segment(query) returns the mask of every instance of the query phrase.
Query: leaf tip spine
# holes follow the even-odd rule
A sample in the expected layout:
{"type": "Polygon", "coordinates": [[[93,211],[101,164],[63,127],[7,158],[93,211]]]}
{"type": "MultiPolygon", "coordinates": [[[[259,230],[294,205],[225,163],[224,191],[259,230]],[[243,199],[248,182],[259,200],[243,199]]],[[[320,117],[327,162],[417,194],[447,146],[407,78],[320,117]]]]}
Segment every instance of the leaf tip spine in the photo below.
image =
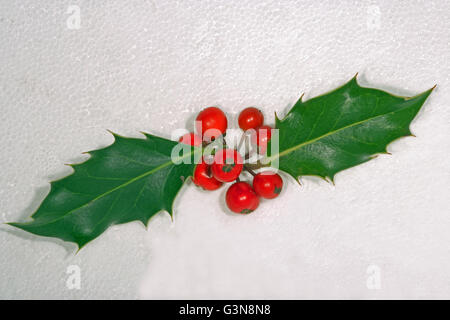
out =
{"type": "Polygon", "coordinates": [[[111,130],[110,129],[106,129],[107,133],[108,132],[115,137],[118,137],[119,135],[111,130]]]}
{"type": "Polygon", "coordinates": [[[76,243],[77,247],[77,249],[74,254],[75,256],[78,255],[78,254],[83,248],[87,243],[83,244],[76,243]]]}
{"type": "Polygon", "coordinates": [[[144,135],[146,140],[149,140],[153,138],[152,134],[148,133],[149,132],[139,131],[140,133],[144,135]]]}
{"type": "Polygon", "coordinates": [[[280,121],[280,118],[278,116],[276,111],[274,111],[275,123],[280,121]]]}
{"type": "Polygon", "coordinates": [[[351,78],[350,83],[355,83],[358,87],[359,85],[357,79],[357,78],[359,74],[359,72],[355,72],[357,73],[351,78]]]}
{"type": "Polygon", "coordinates": [[[151,217],[146,221],[143,219],[138,219],[136,220],[137,222],[142,224],[145,230],[148,231],[148,224],[151,218],[151,217]]]}
{"type": "Polygon", "coordinates": [[[305,94],[304,92],[300,95],[299,102],[302,103],[303,103],[303,99],[305,94]]]}
{"type": "Polygon", "coordinates": [[[323,177],[322,178],[326,181],[334,186],[335,186],[334,178],[334,174],[333,176],[323,177]]]}
{"type": "Polygon", "coordinates": [[[71,168],[72,168],[78,164],[76,164],[65,163],[62,165],[70,167],[71,168]]]}

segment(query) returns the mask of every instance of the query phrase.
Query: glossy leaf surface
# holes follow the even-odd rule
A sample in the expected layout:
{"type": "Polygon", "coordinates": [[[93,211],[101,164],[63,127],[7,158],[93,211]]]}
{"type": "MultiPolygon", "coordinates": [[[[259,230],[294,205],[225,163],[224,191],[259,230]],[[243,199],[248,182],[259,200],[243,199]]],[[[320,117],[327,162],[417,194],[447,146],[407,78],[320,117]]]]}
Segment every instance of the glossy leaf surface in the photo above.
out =
{"type": "MultiPolygon", "coordinates": [[[[74,173],[60,180],[52,182],[50,192],[32,217],[33,221],[22,223],[9,223],[14,226],[38,235],[59,238],[63,240],[76,243],[80,248],[101,234],[110,226],[138,220],[146,225],[151,217],[162,210],[168,211],[172,215],[172,207],[176,196],[186,179],[192,175],[195,164],[174,164],[171,159],[172,148],[178,143],[145,133],[146,139],[125,138],[116,134],[114,143],[106,148],[89,152],[91,156],[85,163],[73,165],[74,173]]],[[[188,146],[190,152],[183,157],[191,157],[194,151],[188,146]]]]}
{"type": "Polygon", "coordinates": [[[305,102],[300,99],[283,119],[276,118],[276,127],[279,131],[279,152],[268,157],[270,161],[278,160],[280,169],[288,173],[296,179],[300,176],[307,175],[313,175],[332,180],[338,172],[365,162],[373,158],[377,153],[385,153],[388,144],[398,138],[411,135],[409,125],[414,118],[433,89],[411,98],[396,96],[383,91],[359,86],[355,77],[345,85],[331,92],[311,99],[305,102]]]}

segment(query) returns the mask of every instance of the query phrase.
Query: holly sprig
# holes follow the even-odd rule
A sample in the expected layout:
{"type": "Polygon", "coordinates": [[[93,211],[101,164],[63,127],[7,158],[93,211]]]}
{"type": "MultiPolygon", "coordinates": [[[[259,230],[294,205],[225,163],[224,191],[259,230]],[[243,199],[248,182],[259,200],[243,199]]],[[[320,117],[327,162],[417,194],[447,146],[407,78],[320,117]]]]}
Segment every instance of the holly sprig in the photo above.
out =
{"type": "Polygon", "coordinates": [[[225,145],[214,148],[226,133],[228,122],[226,115],[218,107],[208,107],[198,114],[196,132],[185,135],[177,142],[145,133],[145,139],[129,138],[113,133],[115,141],[108,147],[88,152],[90,158],[85,162],[71,165],[73,173],[62,179],[51,182],[50,191],[29,221],[8,224],[37,235],[57,238],[75,243],[81,248],[104,232],[110,226],[139,220],[146,226],[150,219],[160,211],[165,211],[172,215],[174,201],[181,188],[190,178],[198,186],[208,190],[215,190],[230,182],[226,195],[226,201],[230,210],[237,213],[248,214],[254,211],[260,203],[260,198],[275,199],[282,190],[283,180],[273,169],[278,169],[297,179],[302,176],[315,175],[333,182],[336,174],[341,171],[373,159],[378,153],[387,153],[387,145],[397,138],[411,135],[409,125],[435,87],[413,97],[400,97],[378,89],[360,87],[355,77],[343,86],[323,95],[304,101],[301,97],[283,119],[276,116],[274,127],[265,125],[262,112],[254,107],[242,110],[238,120],[240,128],[246,132],[251,132],[251,139],[259,155],[256,162],[251,162],[251,154],[242,155],[236,150],[225,145]],[[243,170],[248,171],[253,177],[252,183],[238,179],[243,170]],[[184,153],[174,155],[173,150],[181,147],[184,153]],[[260,171],[260,167],[273,167],[272,171],[260,171]]]}

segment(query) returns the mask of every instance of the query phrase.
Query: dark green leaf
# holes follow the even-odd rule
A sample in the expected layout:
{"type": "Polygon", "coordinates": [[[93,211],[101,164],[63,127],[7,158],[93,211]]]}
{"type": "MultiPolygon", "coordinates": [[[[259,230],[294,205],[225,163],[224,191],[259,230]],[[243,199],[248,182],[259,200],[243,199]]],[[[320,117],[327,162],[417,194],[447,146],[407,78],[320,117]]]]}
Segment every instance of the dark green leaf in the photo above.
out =
{"type": "Polygon", "coordinates": [[[297,179],[301,175],[314,175],[333,180],[336,173],[343,170],[365,162],[373,158],[377,153],[386,153],[386,148],[389,143],[398,138],[411,135],[409,125],[433,89],[411,98],[396,96],[383,91],[359,86],[355,77],[345,85],[333,91],[304,102],[300,99],[283,119],[276,118],[276,127],[279,131],[279,152],[270,156],[269,161],[279,160],[279,168],[297,179]]]}
{"type": "MultiPolygon", "coordinates": [[[[91,156],[85,163],[73,165],[74,173],[62,179],[51,183],[51,189],[48,195],[34,214],[32,222],[18,223],[9,223],[14,226],[38,235],[58,238],[78,244],[80,248],[101,234],[110,226],[138,220],[146,225],[151,217],[160,211],[165,210],[172,214],[172,207],[176,196],[186,179],[191,176],[194,169],[195,164],[174,164],[171,159],[172,148],[178,143],[147,134],[145,139],[126,138],[114,134],[115,142],[106,148],[89,152],[91,156]]],[[[192,157],[194,151],[189,147],[190,152],[182,157],[192,157]]]]}

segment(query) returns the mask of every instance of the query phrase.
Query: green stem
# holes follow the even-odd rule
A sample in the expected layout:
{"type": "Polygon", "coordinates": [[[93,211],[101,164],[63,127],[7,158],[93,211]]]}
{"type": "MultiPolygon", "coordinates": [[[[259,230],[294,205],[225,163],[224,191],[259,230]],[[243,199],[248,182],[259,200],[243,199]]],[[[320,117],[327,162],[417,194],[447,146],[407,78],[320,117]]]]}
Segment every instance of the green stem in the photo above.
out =
{"type": "Polygon", "coordinates": [[[245,164],[246,168],[248,168],[254,170],[255,170],[266,167],[270,167],[270,162],[269,164],[265,164],[261,163],[262,162],[258,160],[256,163],[249,163],[245,164]]]}
{"type": "Polygon", "coordinates": [[[244,164],[244,169],[249,172],[252,176],[255,176],[256,174],[247,164],[245,166],[244,164]]]}

